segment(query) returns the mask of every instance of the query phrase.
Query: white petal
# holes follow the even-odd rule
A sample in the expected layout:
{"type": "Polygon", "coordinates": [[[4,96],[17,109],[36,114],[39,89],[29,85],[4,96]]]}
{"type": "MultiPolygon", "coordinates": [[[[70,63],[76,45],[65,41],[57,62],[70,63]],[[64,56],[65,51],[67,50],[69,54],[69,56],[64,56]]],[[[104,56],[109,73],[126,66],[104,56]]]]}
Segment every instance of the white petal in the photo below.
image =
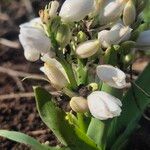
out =
{"type": "Polygon", "coordinates": [[[115,117],[120,115],[121,111],[121,110],[120,106],[122,105],[121,101],[113,96],[105,92],[101,91],[96,91],[94,92],[93,92],[87,97],[89,109],[92,115],[96,118],[102,120],[104,120],[115,117]]]}
{"type": "Polygon", "coordinates": [[[28,61],[32,61],[33,62],[38,60],[40,56],[40,53],[37,51],[30,49],[26,49],[25,51],[24,49],[24,55],[25,57],[28,61]]]}
{"type": "Polygon", "coordinates": [[[79,21],[81,20],[91,12],[92,12],[94,5],[94,0],[66,0],[63,4],[60,11],[60,14],[59,14],[64,21],[69,22],[79,21]]]}
{"type": "Polygon", "coordinates": [[[96,70],[97,74],[100,79],[101,80],[110,86],[116,88],[121,89],[125,87],[126,85],[126,80],[125,82],[126,77],[125,73],[119,69],[114,67],[110,65],[99,65],[96,70]]]}
{"type": "Polygon", "coordinates": [[[107,39],[109,35],[109,31],[108,30],[104,30],[98,33],[98,38],[103,47],[106,48],[110,46],[111,46],[111,45],[107,39]]]}
{"type": "Polygon", "coordinates": [[[38,27],[42,29],[42,25],[43,25],[41,20],[40,17],[36,17],[38,18],[35,18],[31,20],[28,22],[24,23],[19,26],[20,28],[27,27],[38,27]]]}
{"type": "Polygon", "coordinates": [[[113,44],[119,44],[121,42],[129,39],[131,34],[132,29],[128,27],[123,26],[121,23],[118,23],[114,25],[111,29],[112,30],[104,30],[98,33],[98,38],[102,44],[102,46],[106,48],[112,45],[113,44]]]}
{"type": "Polygon", "coordinates": [[[29,45],[27,46],[31,48],[29,49],[35,50],[40,52],[45,53],[49,52],[51,46],[51,42],[49,38],[47,37],[43,31],[37,28],[29,27],[31,28],[27,27],[21,27],[20,32],[19,38],[22,45],[25,50],[27,45],[29,45]]]}
{"type": "Polygon", "coordinates": [[[116,21],[120,17],[122,12],[125,5],[126,4],[115,1],[106,1],[103,12],[102,13],[101,15],[100,13],[100,22],[101,24],[105,24],[116,21]]]}

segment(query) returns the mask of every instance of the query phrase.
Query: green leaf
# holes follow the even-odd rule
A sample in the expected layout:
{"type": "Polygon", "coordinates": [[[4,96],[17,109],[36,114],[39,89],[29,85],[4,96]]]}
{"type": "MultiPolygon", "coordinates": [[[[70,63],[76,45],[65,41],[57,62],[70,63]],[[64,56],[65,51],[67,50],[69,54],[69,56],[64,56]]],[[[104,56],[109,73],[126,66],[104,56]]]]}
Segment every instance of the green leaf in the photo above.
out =
{"type": "Polygon", "coordinates": [[[103,144],[103,143],[102,140],[103,142],[103,137],[105,126],[105,125],[102,121],[98,120],[100,119],[92,118],[90,124],[88,128],[87,134],[94,142],[95,140],[95,142],[100,148],[103,144]]]}
{"type": "Polygon", "coordinates": [[[83,64],[82,60],[83,62],[83,60],[78,59],[78,65],[76,69],[77,81],[78,85],[82,84],[86,84],[87,80],[87,67],[83,64]]]}
{"type": "Polygon", "coordinates": [[[53,100],[52,96],[46,91],[43,89],[39,87],[35,88],[34,89],[36,100],[37,109],[42,120],[53,132],[57,138],[58,138],[60,142],[66,146],[67,144],[66,140],[63,136],[63,135],[66,130],[64,130],[65,128],[63,126],[65,115],[65,113],[63,112],[57,107],[56,106],[52,100],[53,100]]]}
{"type": "Polygon", "coordinates": [[[37,109],[38,109],[40,116],[45,124],[52,130],[61,143],[68,147],[72,150],[95,150],[97,149],[95,145],[93,144],[92,146],[88,141],[84,141],[80,136],[78,137],[77,133],[75,130],[74,126],[70,125],[65,118],[65,112],[60,109],[61,108],[56,107],[56,106],[52,100],[53,99],[52,97],[47,91],[40,87],[39,87],[34,88],[34,89],[36,96],[37,109]]]}
{"type": "Polygon", "coordinates": [[[32,149],[37,150],[64,150],[62,149],[57,148],[49,147],[45,145],[40,144],[38,141],[31,137],[23,133],[13,131],[1,130],[0,131],[0,136],[2,136],[11,140],[21,143],[25,144],[31,147],[32,149]]]}
{"type": "Polygon", "coordinates": [[[107,48],[107,50],[105,52],[104,59],[104,61],[106,64],[110,64],[116,66],[117,64],[116,60],[117,62],[117,51],[113,48],[115,47],[111,47],[107,48]]]}
{"type": "MultiPolygon", "coordinates": [[[[142,114],[150,102],[150,97],[149,97],[145,94],[139,88],[135,87],[134,88],[134,93],[133,95],[133,90],[131,87],[128,91],[124,97],[122,103],[123,103],[122,112],[121,116],[117,119],[116,128],[117,133],[116,137],[112,137],[112,142],[115,142],[114,146],[115,145],[117,145],[117,146],[126,139],[133,131],[138,123],[139,119],[141,118],[142,114]],[[117,141],[116,138],[122,130],[122,133],[120,137],[119,137],[117,141]],[[136,96],[136,100],[134,96],[134,95],[136,96]],[[138,108],[139,105],[140,109],[138,108]],[[116,144],[116,143],[120,143],[118,144],[116,144]],[[138,106],[137,105],[138,103],[138,106]]],[[[150,85],[149,87],[150,79],[150,63],[143,72],[136,81],[135,83],[145,91],[145,92],[150,94],[150,85]]]]}
{"type": "Polygon", "coordinates": [[[150,10],[149,12],[150,8],[150,0],[147,0],[146,7],[144,10],[142,14],[145,22],[150,22],[150,10]]]}

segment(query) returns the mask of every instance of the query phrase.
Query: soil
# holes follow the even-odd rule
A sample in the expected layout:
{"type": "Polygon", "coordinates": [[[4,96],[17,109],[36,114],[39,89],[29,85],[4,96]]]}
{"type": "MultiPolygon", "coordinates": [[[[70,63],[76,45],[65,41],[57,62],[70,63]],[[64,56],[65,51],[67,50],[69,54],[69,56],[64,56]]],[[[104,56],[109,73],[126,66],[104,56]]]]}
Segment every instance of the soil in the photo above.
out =
{"type": "MultiPolygon", "coordinates": [[[[7,98],[7,94],[18,93],[30,93],[33,91],[32,88],[33,85],[38,85],[47,86],[47,83],[35,80],[29,80],[22,82],[23,75],[17,76],[13,74],[13,70],[26,73],[42,75],[39,70],[40,65],[41,67],[41,62],[31,63],[25,59],[23,54],[23,50],[18,41],[19,27],[20,24],[27,21],[34,16],[38,16],[38,9],[44,8],[45,4],[48,4],[49,0],[41,0],[43,1],[37,0],[24,0],[26,1],[20,0],[0,0],[0,38],[9,40],[14,42],[10,44],[6,43],[0,44],[0,129],[4,129],[23,132],[35,138],[43,143],[49,140],[49,144],[53,146],[57,144],[58,142],[51,131],[43,124],[37,112],[35,105],[35,101],[33,96],[28,96],[25,98],[17,97],[11,98],[7,98]],[[3,94],[3,99],[1,98],[3,94]]],[[[130,141],[130,145],[129,150],[150,150],[150,122],[142,117],[141,122],[140,121],[141,126],[132,136],[130,141]]],[[[23,144],[19,144],[3,138],[0,138],[0,150],[28,150],[29,148],[23,144]]],[[[150,112],[147,113],[150,114],[150,112]]]]}

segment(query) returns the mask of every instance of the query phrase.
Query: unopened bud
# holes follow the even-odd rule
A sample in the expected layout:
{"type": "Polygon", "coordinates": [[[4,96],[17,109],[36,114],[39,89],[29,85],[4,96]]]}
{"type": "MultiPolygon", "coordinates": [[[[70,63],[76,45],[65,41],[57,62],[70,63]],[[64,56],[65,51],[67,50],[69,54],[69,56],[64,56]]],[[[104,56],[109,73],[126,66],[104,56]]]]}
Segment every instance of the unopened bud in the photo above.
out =
{"type": "Polygon", "coordinates": [[[88,111],[88,107],[87,100],[85,98],[81,97],[73,97],[70,102],[70,106],[72,109],[74,111],[78,113],[84,113],[88,111]]]}
{"type": "Polygon", "coordinates": [[[125,55],[123,58],[123,62],[126,67],[132,63],[135,57],[134,54],[127,54],[129,55],[125,55]]]}
{"type": "Polygon", "coordinates": [[[77,35],[77,39],[79,43],[82,42],[84,42],[87,38],[86,34],[84,32],[80,31],[79,31],[77,35]]]}
{"type": "Polygon", "coordinates": [[[57,11],[59,7],[59,2],[57,1],[52,1],[51,4],[49,12],[49,16],[53,18],[54,17],[57,15],[57,11]]]}
{"type": "Polygon", "coordinates": [[[87,58],[93,56],[95,53],[96,55],[96,53],[100,48],[100,44],[99,40],[90,40],[85,42],[81,44],[80,44],[76,50],[76,54],[80,57],[83,58],[87,58]]]}
{"type": "Polygon", "coordinates": [[[58,28],[56,35],[56,40],[61,47],[65,47],[70,41],[71,37],[71,32],[69,27],[67,26],[69,25],[63,24],[58,28]]]}
{"type": "Polygon", "coordinates": [[[61,89],[65,87],[66,85],[67,87],[68,82],[64,75],[63,74],[56,66],[48,64],[45,63],[44,65],[45,73],[50,81],[52,85],[53,86],[57,89],[61,89]]]}
{"type": "Polygon", "coordinates": [[[90,89],[91,87],[92,91],[94,91],[98,90],[98,84],[96,83],[90,83],[89,86],[90,89]]]}
{"type": "Polygon", "coordinates": [[[49,14],[47,9],[43,9],[45,10],[40,10],[39,13],[40,19],[41,17],[42,22],[47,24],[48,23],[50,19],[49,14]]]}
{"type": "Polygon", "coordinates": [[[45,55],[41,57],[41,59],[44,63],[44,67],[41,67],[40,70],[45,73],[46,77],[47,76],[51,83],[53,87],[59,90],[60,90],[68,85],[68,78],[65,71],[63,67],[56,59],[52,58],[51,58],[47,55],[45,55]]]}
{"type": "Polygon", "coordinates": [[[135,5],[133,1],[134,0],[129,0],[125,6],[123,13],[123,20],[124,24],[128,26],[129,25],[130,25],[135,21],[136,17],[136,10],[135,5]]]}

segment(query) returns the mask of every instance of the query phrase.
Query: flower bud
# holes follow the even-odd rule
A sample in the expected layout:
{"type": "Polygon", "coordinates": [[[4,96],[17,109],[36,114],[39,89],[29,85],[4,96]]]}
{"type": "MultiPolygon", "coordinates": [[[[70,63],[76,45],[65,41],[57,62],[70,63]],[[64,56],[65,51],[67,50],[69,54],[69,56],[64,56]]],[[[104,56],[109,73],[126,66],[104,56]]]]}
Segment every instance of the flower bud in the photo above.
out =
{"type": "Polygon", "coordinates": [[[136,42],[136,47],[141,50],[145,50],[150,49],[150,30],[146,30],[148,31],[141,32],[136,42]]]}
{"type": "Polygon", "coordinates": [[[50,58],[46,55],[45,55],[40,59],[45,62],[44,65],[45,66],[41,68],[41,72],[42,70],[47,76],[51,83],[53,87],[59,90],[60,90],[65,87],[67,86],[68,82],[67,76],[65,71],[61,64],[55,59],[50,58]]]}
{"type": "Polygon", "coordinates": [[[101,80],[110,86],[115,88],[120,89],[124,88],[126,85],[126,76],[124,72],[117,68],[110,65],[99,65],[98,67],[97,65],[96,72],[97,74],[100,80],[101,80]]]}
{"type": "Polygon", "coordinates": [[[72,109],[74,111],[78,113],[84,113],[88,111],[89,110],[88,107],[87,100],[85,98],[81,97],[73,97],[70,102],[70,106],[72,109]]]}
{"type": "Polygon", "coordinates": [[[39,59],[41,53],[45,53],[44,54],[49,52],[51,47],[51,42],[49,38],[46,35],[43,29],[39,27],[40,25],[41,24],[37,25],[38,23],[36,22],[37,20],[36,21],[23,24],[24,25],[20,25],[20,30],[19,39],[24,49],[24,53],[27,60],[31,61],[35,61],[39,59]],[[35,26],[36,25],[38,26],[35,26]]]}
{"type": "Polygon", "coordinates": [[[90,90],[94,91],[98,90],[98,84],[96,83],[90,83],[88,86],[90,90]]]}
{"type": "Polygon", "coordinates": [[[86,34],[84,32],[80,31],[79,31],[77,35],[77,40],[79,43],[84,42],[87,38],[86,34]]]}
{"type": "Polygon", "coordinates": [[[99,40],[90,40],[85,42],[81,44],[80,44],[76,50],[76,54],[80,57],[82,58],[86,58],[90,57],[95,54],[96,54],[96,52],[100,49],[100,45],[99,40]]]}
{"type": "Polygon", "coordinates": [[[122,104],[121,101],[117,98],[105,92],[101,91],[97,91],[93,92],[89,95],[87,99],[88,103],[88,106],[91,113],[95,118],[102,120],[106,120],[110,118],[116,117],[120,115],[122,110],[121,110],[120,106],[121,108],[122,104]]]}
{"type": "Polygon", "coordinates": [[[44,24],[48,24],[50,20],[50,18],[49,14],[48,9],[43,9],[45,10],[40,10],[39,13],[39,15],[41,19],[44,24]]]}
{"type": "Polygon", "coordinates": [[[70,29],[67,25],[63,24],[58,28],[56,35],[56,40],[61,47],[64,47],[70,42],[71,38],[71,33],[70,29]]]}
{"type": "Polygon", "coordinates": [[[123,63],[127,66],[131,64],[133,62],[134,58],[134,54],[128,54],[124,56],[123,59],[123,63]]]}
{"type": "Polygon", "coordinates": [[[107,48],[114,44],[116,45],[123,41],[128,40],[130,37],[132,29],[127,26],[123,26],[122,24],[118,23],[112,27],[111,30],[104,30],[98,33],[98,38],[103,47],[107,48]]]}
{"type": "Polygon", "coordinates": [[[57,11],[59,7],[59,2],[57,1],[52,1],[51,4],[49,11],[49,15],[52,19],[53,18],[57,15],[57,11]]]}
{"type": "Polygon", "coordinates": [[[133,1],[134,0],[129,0],[125,6],[123,13],[123,20],[124,24],[128,26],[132,24],[132,22],[133,24],[136,18],[136,10],[135,5],[133,1]]]}
{"type": "Polygon", "coordinates": [[[94,4],[94,0],[81,0],[83,1],[79,0],[66,0],[63,4],[60,11],[59,15],[60,15],[63,21],[68,22],[72,22],[76,21],[77,22],[83,19],[91,12],[92,12],[94,4]]]}
{"type": "Polygon", "coordinates": [[[91,17],[93,17],[98,15],[102,8],[105,2],[105,0],[94,0],[94,8],[91,14],[88,15],[91,17]]]}

